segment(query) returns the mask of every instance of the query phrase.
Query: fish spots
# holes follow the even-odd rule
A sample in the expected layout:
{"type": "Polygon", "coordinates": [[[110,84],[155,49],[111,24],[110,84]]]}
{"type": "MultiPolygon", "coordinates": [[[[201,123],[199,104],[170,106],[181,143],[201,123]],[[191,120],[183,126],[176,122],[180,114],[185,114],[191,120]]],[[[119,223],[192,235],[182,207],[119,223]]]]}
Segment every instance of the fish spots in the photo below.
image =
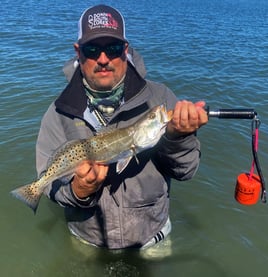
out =
{"type": "Polygon", "coordinates": [[[68,142],[57,151],[55,155],[49,163],[47,171],[40,179],[33,183],[16,189],[12,191],[13,195],[24,202],[36,212],[39,200],[46,186],[54,180],[59,179],[68,174],[72,174],[77,164],[86,159],[107,164],[117,162],[121,166],[117,166],[119,174],[127,166],[132,157],[137,155],[138,153],[155,145],[165,131],[166,121],[164,120],[166,111],[160,106],[154,108],[134,124],[122,129],[116,129],[90,137],[86,139],[79,140],[68,142]]]}
{"type": "Polygon", "coordinates": [[[94,148],[98,148],[98,141],[94,138],[92,138],[89,143],[89,147],[92,147],[94,150],[94,148]]]}
{"type": "Polygon", "coordinates": [[[27,199],[29,201],[34,198],[38,197],[39,193],[38,191],[39,186],[38,186],[37,182],[36,182],[32,183],[32,184],[28,186],[22,187],[22,191],[25,199],[27,199]]]}

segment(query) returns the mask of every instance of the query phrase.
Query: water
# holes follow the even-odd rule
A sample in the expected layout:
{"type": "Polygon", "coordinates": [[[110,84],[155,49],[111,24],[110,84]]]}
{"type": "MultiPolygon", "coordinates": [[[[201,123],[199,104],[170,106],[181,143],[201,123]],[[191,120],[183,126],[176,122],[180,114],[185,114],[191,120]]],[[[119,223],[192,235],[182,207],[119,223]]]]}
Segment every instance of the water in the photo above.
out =
{"type": "MultiPolygon", "coordinates": [[[[61,69],[64,62],[73,56],[72,44],[76,39],[76,29],[79,16],[88,5],[87,1],[56,1],[54,5],[47,1],[26,0],[19,4],[13,0],[2,0],[0,9],[1,13],[0,48],[1,57],[0,74],[0,88],[1,98],[0,119],[1,137],[0,146],[1,154],[0,217],[1,227],[0,268],[1,276],[95,276],[144,276],[148,277],[169,276],[230,276],[234,277],[264,276],[267,270],[268,254],[268,243],[267,234],[268,224],[267,205],[260,203],[254,206],[241,206],[233,198],[236,176],[242,172],[249,171],[252,159],[250,141],[251,122],[247,120],[221,120],[212,118],[206,126],[200,130],[199,137],[202,144],[202,160],[199,170],[194,179],[183,183],[173,182],[171,194],[172,244],[172,256],[156,261],[143,259],[135,252],[112,253],[104,250],[93,250],[73,243],[64,221],[63,210],[45,198],[41,202],[38,213],[34,216],[28,208],[8,194],[10,190],[35,178],[35,142],[41,118],[50,103],[67,84],[61,69]]],[[[205,100],[211,109],[224,108],[254,108],[258,113],[262,122],[260,129],[259,156],[265,178],[267,178],[268,158],[267,95],[268,77],[268,4],[266,0],[205,0],[147,1],[105,1],[119,9],[126,16],[127,36],[133,46],[143,55],[147,68],[148,78],[161,81],[170,87],[180,99],[205,100]]]]}

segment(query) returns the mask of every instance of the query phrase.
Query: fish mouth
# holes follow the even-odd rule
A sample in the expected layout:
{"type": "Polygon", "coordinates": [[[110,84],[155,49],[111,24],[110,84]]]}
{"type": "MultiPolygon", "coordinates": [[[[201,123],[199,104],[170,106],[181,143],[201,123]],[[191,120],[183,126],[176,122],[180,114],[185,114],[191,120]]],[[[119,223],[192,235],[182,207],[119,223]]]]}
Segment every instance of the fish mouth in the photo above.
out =
{"type": "Polygon", "coordinates": [[[167,114],[167,118],[169,122],[172,118],[173,116],[173,110],[170,110],[166,112],[167,114]]]}
{"type": "Polygon", "coordinates": [[[169,110],[169,111],[167,110],[166,105],[161,105],[160,110],[161,108],[162,119],[164,123],[167,123],[172,119],[173,115],[173,110],[169,110]]]}

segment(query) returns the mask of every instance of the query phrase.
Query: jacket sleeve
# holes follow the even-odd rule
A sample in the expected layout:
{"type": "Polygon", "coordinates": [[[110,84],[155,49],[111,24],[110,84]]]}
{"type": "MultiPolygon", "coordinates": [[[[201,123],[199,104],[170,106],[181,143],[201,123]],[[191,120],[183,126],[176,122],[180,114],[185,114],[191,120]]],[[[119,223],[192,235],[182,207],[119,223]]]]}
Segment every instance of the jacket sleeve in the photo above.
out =
{"type": "Polygon", "coordinates": [[[164,135],[159,142],[157,146],[155,159],[158,167],[161,172],[170,177],[181,181],[190,179],[194,176],[198,168],[201,154],[200,149],[200,143],[195,134],[190,134],[175,140],[170,140],[164,135]]]}
{"type": "MultiPolygon", "coordinates": [[[[178,180],[187,180],[193,177],[197,170],[199,165],[201,153],[200,152],[200,143],[196,136],[196,132],[188,135],[181,137],[175,140],[170,140],[164,134],[156,147],[156,154],[154,158],[159,170],[165,175],[178,180]]],[[[153,89],[158,92],[158,97],[162,97],[162,102],[166,103],[167,109],[169,110],[174,108],[175,104],[178,100],[177,97],[170,89],[163,85],[159,85],[153,89]]]]}
{"type": "MultiPolygon", "coordinates": [[[[61,121],[61,115],[55,111],[55,106],[56,105],[52,104],[47,111],[44,116],[42,120],[41,125],[38,136],[36,146],[36,165],[37,173],[39,178],[44,174],[47,169],[52,158],[56,150],[67,141],[66,135],[63,129],[63,125],[61,121]]],[[[95,194],[85,200],[79,199],[75,196],[71,189],[70,181],[72,180],[72,176],[67,176],[67,177],[53,181],[52,183],[47,185],[44,191],[45,195],[52,200],[62,206],[69,206],[90,207],[96,204],[96,196],[95,194]]]]}

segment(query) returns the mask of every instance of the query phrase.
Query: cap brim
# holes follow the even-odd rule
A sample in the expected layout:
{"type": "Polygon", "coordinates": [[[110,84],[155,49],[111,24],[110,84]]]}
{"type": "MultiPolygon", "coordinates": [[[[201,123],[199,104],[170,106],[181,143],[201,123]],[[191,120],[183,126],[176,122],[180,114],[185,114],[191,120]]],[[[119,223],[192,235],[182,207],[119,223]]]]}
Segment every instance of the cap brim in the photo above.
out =
{"type": "Polygon", "coordinates": [[[100,34],[93,35],[93,37],[91,34],[91,36],[87,38],[88,37],[84,37],[83,39],[78,40],[79,45],[80,44],[84,44],[96,39],[101,38],[107,37],[112,38],[114,38],[124,42],[128,43],[128,40],[127,39],[122,37],[122,36],[111,35],[111,34],[100,33],[100,34]]]}

